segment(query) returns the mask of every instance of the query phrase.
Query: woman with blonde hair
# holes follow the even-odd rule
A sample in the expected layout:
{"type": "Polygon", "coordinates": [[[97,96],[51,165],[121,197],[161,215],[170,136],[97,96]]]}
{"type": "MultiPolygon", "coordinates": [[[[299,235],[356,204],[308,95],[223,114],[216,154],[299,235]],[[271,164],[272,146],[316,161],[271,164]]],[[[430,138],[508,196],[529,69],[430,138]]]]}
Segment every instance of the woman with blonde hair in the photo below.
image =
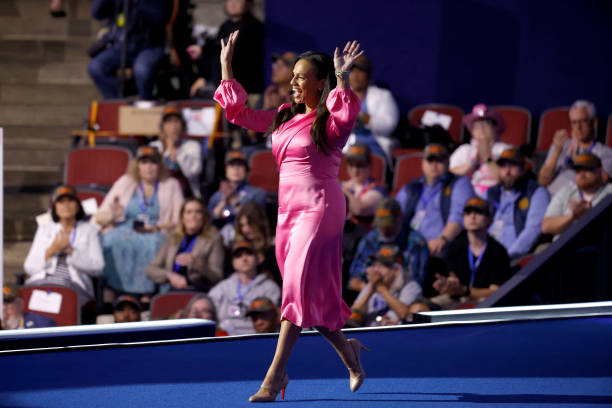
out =
{"type": "Polygon", "coordinates": [[[142,295],[141,302],[147,303],[146,297],[155,291],[155,283],[146,277],[146,268],[162,243],[165,232],[173,229],[178,224],[180,208],[183,201],[183,195],[179,183],[174,179],[169,177],[158,151],[151,147],[141,147],[138,151],[135,159],[131,161],[125,174],[116,181],[106,196],[94,220],[103,229],[102,242],[106,266],[104,272],[109,286],[116,292],[142,295]]]}
{"type": "Polygon", "coordinates": [[[158,252],[147,268],[147,277],[157,284],[166,284],[173,290],[195,289],[202,291],[207,291],[223,278],[223,270],[224,252],[221,236],[215,227],[210,225],[210,217],[205,206],[198,198],[188,198],[182,206],[180,213],[180,224],[173,233],[167,236],[158,252]]]}

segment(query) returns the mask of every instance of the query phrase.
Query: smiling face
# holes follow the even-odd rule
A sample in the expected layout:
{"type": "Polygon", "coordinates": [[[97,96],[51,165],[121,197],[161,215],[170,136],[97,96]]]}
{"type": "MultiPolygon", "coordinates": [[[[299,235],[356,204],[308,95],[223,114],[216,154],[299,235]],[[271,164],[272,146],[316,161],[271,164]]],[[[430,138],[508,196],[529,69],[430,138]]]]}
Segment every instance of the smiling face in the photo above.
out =
{"type": "Polygon", "coordinates": [[[293,71],[293,77],[290,83],[292,87],[294,101],[299,104],[305,104],[309,110],[313,110],[317,108],[323,89],[325,83],[325,79],[318,79],[314,65],[306,59],[299,59],[295,65],[293,71]]]}
{"type": "Polygon", "coordinates": [[[590,118],[588,112],[587,108],[577,108],[570,110],[569,114],[572,134],[572,135],[576,140],[583,143],[587,143],[591,141],[594,134],[593,130],[594,128],[594,120],[590,118]]]}

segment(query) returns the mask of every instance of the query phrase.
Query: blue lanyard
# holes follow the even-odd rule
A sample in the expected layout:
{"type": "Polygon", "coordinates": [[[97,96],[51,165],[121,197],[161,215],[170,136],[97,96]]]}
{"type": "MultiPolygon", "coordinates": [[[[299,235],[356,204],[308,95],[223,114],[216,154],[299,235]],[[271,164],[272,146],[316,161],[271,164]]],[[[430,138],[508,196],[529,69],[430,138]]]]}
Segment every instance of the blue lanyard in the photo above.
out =
{"type": "Polygon", "coordinates": [[[503,206],[500,211],[500,204],[501,198],[500,201],[496,201],[494,202],[494,206],[501,216],[502,215],[503,215],[509,207],[513,205],[518,197],[518,196],[512,201],[510,201],[503,206]]]}
{"type": "Polygon", "coordinates": [[[424,194],[425,186],[425,182],[421,187],[421,192],[419,201],[417,207],[419,208],[426,209],[426,208],[428,204],[436,195],[441,189],[442,182],[438,181],[437,181],[432,188],[430,193],[426,198],[424,194]]]}
{"type": "Polygon", "coordinates": [[[255,281],[255,279],[254,279],[246,286],[246,290],[244,294],[242,293],[241,292],[242,286],[242,282],[240,278],[238,280],[237,291],[237,295],[236,297],[239,302],[239,303],[243,303],[243,301],[245,297],[249,292],[251,288],[255,281]]]}
{"type": "Polygon", "coordinates": [[[155,189],[154,193],[150,198],[148,201],[145,197],[143,187],[141,182],[139,182],[138,199],[139,197],[139,205],[142,213],[146,212],[147,208],[153,205],[154,198],[157,193],[158,189],[159,182],[155,182],[155,189]]]}
{"type": "Polygon", "coordinates": [[[482,260],[482,259],[487,247],[487,244],[485,244],[480,254],[476,260],[474,260],[474,256],[468,244],[468,256],[469,264],[471,272],[470,281],[470,287],[472,287],[474,283],[476,269],[478,268],[482,260]]]}
{"type": "MultiPolygon", "coordinates": [[[[190,253],[192,250],[194,245],[197,240],[197,236],[196,236],[192,238],[192,239],[188,244],[187,237],[183,238],[183,239],[179,247],[177,254],[186,253],[190,253]]],[[[182,266],[175,262],[174,265],[174,269],[173,267],[174,272],[179,272],[179,271],[182,267],[182,266]]]]}

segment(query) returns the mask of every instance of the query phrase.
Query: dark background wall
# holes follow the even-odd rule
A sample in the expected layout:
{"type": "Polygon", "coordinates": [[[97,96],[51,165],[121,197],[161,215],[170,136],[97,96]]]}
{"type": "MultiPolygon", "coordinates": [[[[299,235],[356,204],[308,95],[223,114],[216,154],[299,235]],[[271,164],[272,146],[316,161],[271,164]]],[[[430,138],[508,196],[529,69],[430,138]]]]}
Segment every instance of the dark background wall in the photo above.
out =
{"type": "Polygon", "coordinates": [[[402,112],[406,113],[415,104],[438,102],[458,105],[467,111],[476,103],[521,105],[527,107],[535,116],[550,107],[569,105],[577,98],[586,98],[596,103],[599,116],[607,116],[612,110],[612,0],[575,0],[571,1],[525,0],[317,0],[302,1],[266,0],[266,53],[315,49],[331,53],[336,45],[343,45],[347,40],[358,39],[374,64],[373,79],[387,84],[396,97],[402,112]]]}

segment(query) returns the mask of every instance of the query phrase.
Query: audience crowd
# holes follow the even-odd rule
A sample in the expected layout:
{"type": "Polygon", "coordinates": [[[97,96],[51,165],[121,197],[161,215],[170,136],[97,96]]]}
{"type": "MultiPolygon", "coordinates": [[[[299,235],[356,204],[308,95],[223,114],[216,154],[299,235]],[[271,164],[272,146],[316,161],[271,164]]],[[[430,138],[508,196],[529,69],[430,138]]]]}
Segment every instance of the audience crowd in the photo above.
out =
{"type": "MultiPolygon", "coordinates": [[[[350,71],[350,84],[363,103],[353,134],[344,149],[347,178],[342,184],[347,206],[343,252],[344,297],[353,312],[347,327],[390,325],[411,322],[413,312],[456,308],[477,303],[494,292],[516,272],[518,261],[554,239],[611,193],[612,150],[597,141],[595,107],[589,101],[577,100],[568,111],[572,131],[558,130],[539,169],[518,147],[500,141],[507,125],[500,112],[478,103],[462,120],[472,139],[451,151],[453,146],[430,139],[422,148],[421,175],[391,193],[384,181],[373,178],[373,157],[380,155],[386,172],[394,162],[393,150],[400,143],[392,134],[398,123],[398,108],[390,91],[371,83],[372,63],[362,56],[350,71]]],[[[111,306],[115,322],[141,321],[155,296],[173,291],[195,293],[185,308],[175,315],[179,318],[203,318],[216,321],[219,335],[274,332],[278,331],[282,280],[275,257],[274,231],[276,207],[274,194],[249,184],[249,156],[253,151],[267,148],[263,142],[226,147],[216,155],[222,159],[222,172],[216,180],[205,180],[208,157],[199,142],[186,138],[186,124],[180,109],[169,105],[162,114],[158,137],[139,148],[127,170],[107,193],[97,212],[88,219],[74,187],[63,185],[55,190],[50,205],[50,221],[40,223],[24,266],[27,286],[52,285],[74,289],[81,309],[96,301],[111,306]],[[104,289],[102,300],[97,298],[95,283],[104,289]],[[203,180],[213,191],[202,191],[203,180]]],[[[251,13],[251,0],[227,0],[224,7],[228,17],[214,40],[187,48],[198,67],[198,78],[191,87],[192,97],[209,97],[219,81],[217,64],[220,40],[236,29],[243,31],[236,47],[234,72],[258,108],[275,109],[291,100],[289,83],[297,56],[293,51],[273,55],[271,83],[264,89],[263,73],[251,68],[263,66],[263,26],[251,13]]],[[[128,21],[118,21],[121,1],[93,0],[93,17],[107,19],[117,26],[108,42],[92,59],[88,71],[106,99],[118,97],[116,72],[120,50],[117,40],[122,30],[139,33],[128,42],[128,57],[141,99],[152,97],[153,73],[163,53],[164,10],[150,1],[140,0],[128,21]]],[[[4,285],[3,329],[53,326],[54,321],[26,310],[16,286],[4,285]]]]}

